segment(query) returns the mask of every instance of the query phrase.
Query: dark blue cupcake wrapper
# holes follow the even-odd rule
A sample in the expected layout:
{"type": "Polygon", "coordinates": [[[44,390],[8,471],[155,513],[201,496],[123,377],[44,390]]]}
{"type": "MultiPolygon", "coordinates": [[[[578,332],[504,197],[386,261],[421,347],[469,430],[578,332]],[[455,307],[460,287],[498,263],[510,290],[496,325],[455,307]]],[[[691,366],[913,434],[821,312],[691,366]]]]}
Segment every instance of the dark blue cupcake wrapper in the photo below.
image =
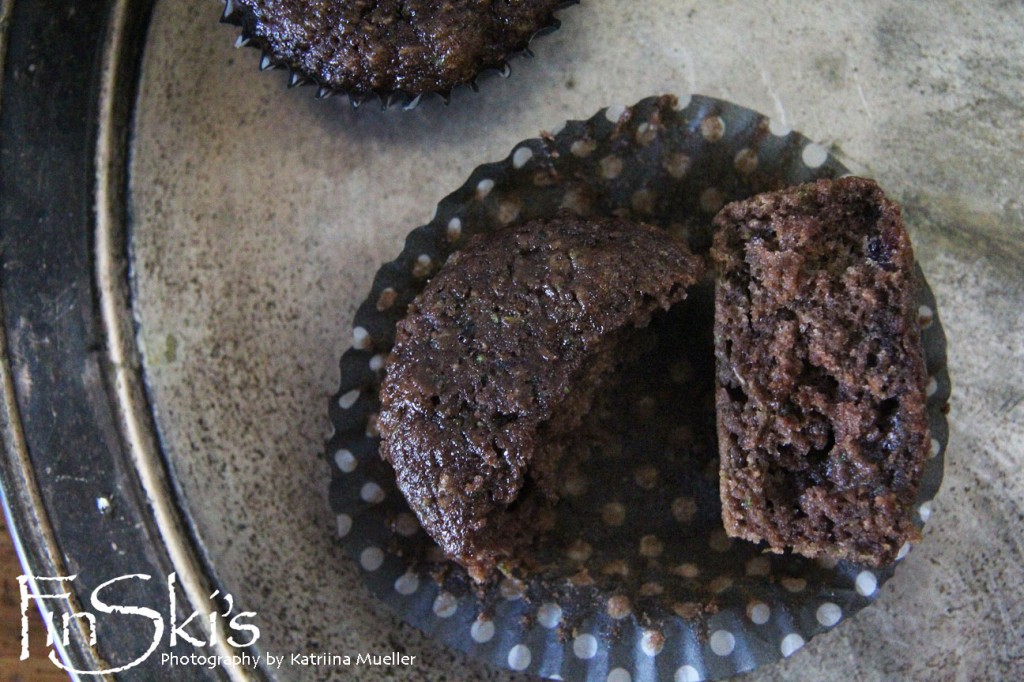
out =
{"type": "MultiPolygon", "coordinates": [[[[478,167],[463,186],[442,200],[432,222],[411,232],[399,257],[378,270],[370,295],[356,313],[352,348],[341,358],[342,383],[329,408],[335,431],[327,446],[333,469],[331,499],[346,552],[359,564],[370,589],[407,621],[445,644],[503,667],[555,679],[624,682],[721,679],[790,656],[811,639],[872,603],[896,566],[871,569],[843,561],[833,564],[791,555],[765,555],[753,544],[726,538],[721,527],[712,454],[699,461],[679,452],[709,448],[707,438],[684,429],[685,446],[661,443],[679,434],[654,425],[650,436],[627,436],[581,470],[577,491],[569,488],[557,520],[558,532],[579,532],[579,542],[555,546],[544,569],[475,587],[459,566],[443,561],[408,509],[388,465],[379,459],[376,415],[383,362],[393,342],[396,322],[429,278],[469,235],[552,214],[562,206],[585,213],[626,215],[685,235],[695,253],[705,253],[710,243],[710,220],[724,202],[817,179],[845,175],[847,170],[822,147],[793,132],[779,129],[759,113],[716,99],[696,95],[682,103],[669,96],[646,99],[631,107],[609,107],[587,121],[571,121],[555,134],[519,143],[506,160],[478,167]]],[[[930,517],[930,503],[941,483],[948,432],[945,411],[950,392],[944,337],[931,293],[921,274],[919,298],[923,342],[930,381],[928,404],[933,456],[927,463],[914,518],[921,525],[930,517]]],[[[652,351],[666,363],[644,378],[653,394],[664,395],[676,366],[671,353],[686,346],[665,321],[662,347],[652,351]]],[[[625,383],[622,398],[607,407],[638,410],[622,419],[644,419],[643,398],[630,398],[625,383]]],[[[653,421],[671,422],[685,401],[650,401],[660,411],[653,421]]]]}

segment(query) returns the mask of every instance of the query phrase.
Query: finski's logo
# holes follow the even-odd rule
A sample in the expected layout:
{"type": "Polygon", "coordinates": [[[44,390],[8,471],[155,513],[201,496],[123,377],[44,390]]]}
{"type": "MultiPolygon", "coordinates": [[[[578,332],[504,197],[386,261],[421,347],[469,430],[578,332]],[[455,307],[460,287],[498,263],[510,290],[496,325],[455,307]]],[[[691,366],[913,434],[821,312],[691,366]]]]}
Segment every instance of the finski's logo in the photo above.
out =
{"type": "MultiPolygon", "coordinates": [[[[182,640],[195,647],[205,647],[211,643],[195,637],[185,632],[184,628],[200,615],[200,611],[195,611],[179,624],[177,618],[176,573],[167,575],[168,608],[166,621],[163,613],[148,607],[108,603],[102,593],[117,582],[132,580],[150,581],[151,575],[133,574],[116,577],[101,584],[91,592],[89,601],[93,610],[103,614],[114,614],[125,617],[123,627],[141,627],[140,622],[147,621],[152,629],[152,636],[148,649],[132,661],[119,667],[100,670],[78,670],[63,664],[52,647],[48,656],[52,663],[63,670],[81,675],[103,675],[125,671],[142,663],[155,651],[163,639],[165,630],[169,630],[169,646],[173,648],[182,640]]],[[[28,587],[31,580],[37,585],[72,583],[78,576],[54,577],[20,575],[18,579],[21,599],[21,661],[29,657],[28,607],[31,600],[71,600],[70,592],[32,595],[28,587]]],[[[256,625],[243,621],[257,617],[255,612],[240,612],[227,620],[227,626],[233,633],[226,638],[231,647],[242,648],[253,645],[260,638],[260,630],[256,625]],[[235,634],[246,635],[240,641],[235,639],[235,634]]],[[[47,646],[53,647],[55,633],[59,632],[63,645],[69,645],[69,630],[72,619],[83,619],[87,623],[90,646],[97,643],[97,618],[92,611],[64,613],[59,629],[56,622],[48,623],[47,646]]],[[[226,593],[222,598],[226,611],[214,610],[205,615],[210,624],[209,631],[216,633],[218,619],[228,618],[233,609],[233,597],[226,593]]],[[[211,600],[221,595],[218,591],[209,596],[211,600]]]]}

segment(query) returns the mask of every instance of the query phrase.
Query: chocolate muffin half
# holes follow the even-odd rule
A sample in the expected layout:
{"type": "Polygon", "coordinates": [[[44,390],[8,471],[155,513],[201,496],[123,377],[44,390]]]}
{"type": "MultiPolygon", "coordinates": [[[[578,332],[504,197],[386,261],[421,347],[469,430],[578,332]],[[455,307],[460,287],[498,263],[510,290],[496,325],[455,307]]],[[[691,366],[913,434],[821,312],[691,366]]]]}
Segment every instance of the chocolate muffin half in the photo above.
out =
{"type": "Polygon", "coordinates": [[[730,204],[718,214],[712,256],[717,267],[715,345],[718,383],[717,398],[723,519],[729,535],[768,543],[773,552],[789,548],[808,556],[830,556],[878,566],[893,561],[902,545],[919,535],[910,515],[928,450],[924,364],[914,299],[914,257],[898,208],[871,179],[849,178],[820,181],[730,204]]]}
{"type": "Polygon", "coordinates": [[[573,433],[592,404],[596,389],[616,365],[618,343],[629,330],[647,325],[653,313],[681,300],[703,274],[703,263],[680,242],[656,228],[619,219],[587,219],[566,213],[475,237],[454,254],[411,305],[398,327],[381,392],[381,454],[395,469],[398,485],[424,528],[451,558],[466,566],[475,580],[484,580],[501,560],[511,557],[540,530],[543,510],[558,500],[558,475],[573,446],[573,433]]]}
{"type": "Polygon", "coordinates": [[[426,93],[447,93],[456,85],[471,83],[484,69],[503,68],[508,57],[526,49],[531,37],[543,29],[558,27],[554,11],[573,2],[562,0],[524,0],[513,2],[462,0],[227,0],[224,19],[242,26],[241,44],[251,43],[265,52],[264,66],[285,66],[293,72],[293,84],[309,80],[321,85],[321,96],[335,92],[352,95],[354,104],[367,96],[401,93],[411,98],[426,93]]]}

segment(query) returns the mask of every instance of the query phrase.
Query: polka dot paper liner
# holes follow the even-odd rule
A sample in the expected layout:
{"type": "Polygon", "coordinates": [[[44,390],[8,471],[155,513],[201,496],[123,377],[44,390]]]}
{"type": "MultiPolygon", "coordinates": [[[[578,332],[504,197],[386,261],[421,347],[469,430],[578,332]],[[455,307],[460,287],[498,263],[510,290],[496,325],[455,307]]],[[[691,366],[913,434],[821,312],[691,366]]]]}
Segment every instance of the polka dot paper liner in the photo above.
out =
{"type": "MultiPolygon", "coordinates": [[[[429,278],[470,235],[569,209],[586,214],[628,216],[658,225],[686,239],[697,254],[708,252],[712,217],[726,201],[846,172],[828,150],[750,110],[711,97],[664,97],[604,109],[587,121],[569,121],[558,131],[517,144],[504,161],[478,167],[463,186],[442,200],[432,222],[411,232],[399,257],[378,270],[370,295],[356,313],[352,344],[341,360],[342,383],[329,408],[335,431],[327,446],[333,469],[331,495],[339,535],[364,574],[368,587],[407,621],[447,644],[506,668],[555,679],[623,682],[720,679],[792,655],[816,634],[829,630],[873,601],[896,567],[869,569],[855,564],[764,553],[762,546],[726,537],[720,517],[713,391],[713,291],[709,281],[635,337],[631,354],[637,357],[609,381],[578,433],[587,453],[565,471],[562,496],[547,530],[531,549],[532,564],[508,566],[494,582],[476,587],[461,567],[447,561],[418,524],[395,485],[394,474],[378,455],[378,391],[397,322],[429,278]]],[[[918,500],[916,521],[925,523],[941,481],[948,432],[944,412],[949,395],[944,338],[932,295],[919,270],[919,316],[929,376],[928,405],[933,446],[918,500]]]]}

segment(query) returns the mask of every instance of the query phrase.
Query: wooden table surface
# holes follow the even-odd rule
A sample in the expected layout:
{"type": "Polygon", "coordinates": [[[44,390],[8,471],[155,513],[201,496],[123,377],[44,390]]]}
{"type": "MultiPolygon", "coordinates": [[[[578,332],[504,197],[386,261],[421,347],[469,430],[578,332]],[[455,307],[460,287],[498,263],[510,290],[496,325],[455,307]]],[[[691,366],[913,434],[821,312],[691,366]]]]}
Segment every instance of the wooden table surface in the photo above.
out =
{"type": "Polygon", "coordinates": [[[0,682],[65,682],[69,677],[49,661],[45,644],[46,634],[38,611],[33,604],[29,609],[30,623],[30,659],[20,661],[21,643],[21,621],[20,592],[17,579],[23,572],[13,547],[4,518],[0,514],[0,682]]]}

